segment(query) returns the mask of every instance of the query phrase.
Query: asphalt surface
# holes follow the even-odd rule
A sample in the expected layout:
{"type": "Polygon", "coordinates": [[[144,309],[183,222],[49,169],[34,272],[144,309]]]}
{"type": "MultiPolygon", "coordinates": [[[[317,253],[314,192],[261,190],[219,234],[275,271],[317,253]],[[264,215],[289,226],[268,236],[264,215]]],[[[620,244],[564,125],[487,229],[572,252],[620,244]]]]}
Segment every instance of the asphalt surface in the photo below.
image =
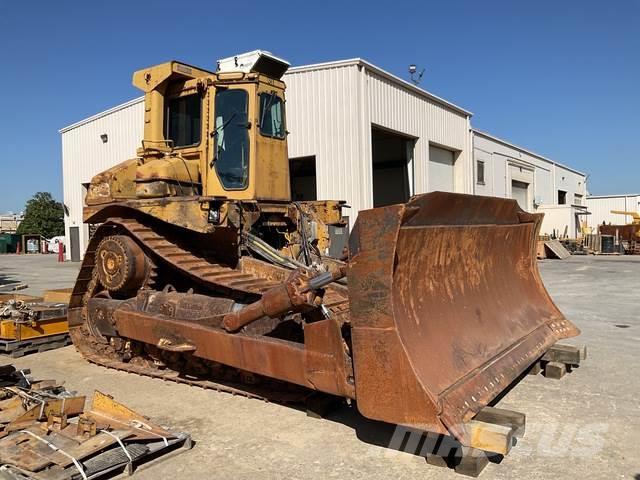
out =
{"type": "Polygon", "coordinates": [[[27,289],[22,289],[14,293],[38,296],[48,289],[72,287],[78,274],[79,263],[57,261],[57,254],[33,254],[25,255],[5,254],[0,256],[0,286],[18,283],[27,285],[27,289]]]}
{"type": "MultiPolygon", "coordinates": [[[[447,469],[428,465],[422,457],[387,448],[394,429],[364,419],[351,408],[344,407],[322,420],[308,417],[303,410],[133,375],[88,364],[70,347],[17,359],[1,358],[0,362],[31,369],[35,377],[63,379],[67,387],[89,395],[96,389],[110,394],[130,407],[175,430],[190,432],[196,443],[191,451],[181,451],[142,467],[133,475],[137,480],[172,478],[270,479],[299,478],[311,479],[464,478],[447,469]]],[[[640,478],[640,378],[636,370],[640,343],[640,257],[572,257],[564,261],[543,260],[539,265],[545,284],[558,306],[582,331],[581,336],[567,343],[588,345],[588,358],[582,366],[560,380],[529,375],[497,405],[527,414],[527,433],[500,464],[489,464],[480,477],[488,479],[640,478]]],[[[67,287],[72,285],[79,264],[56,264],[54,256],[9,256],[0,256],[0,278],[18,279],[31,285],[27,293],[40,294],[42,289],[67,287]]]]}

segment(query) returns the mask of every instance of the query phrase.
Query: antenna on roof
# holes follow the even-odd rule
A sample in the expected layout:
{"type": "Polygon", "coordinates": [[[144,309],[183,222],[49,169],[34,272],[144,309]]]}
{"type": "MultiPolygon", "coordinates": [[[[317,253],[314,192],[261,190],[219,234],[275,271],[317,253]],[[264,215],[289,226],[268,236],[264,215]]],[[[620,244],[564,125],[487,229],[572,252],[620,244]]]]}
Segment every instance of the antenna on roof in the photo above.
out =
{"type": "Polygon", "coordinates": [[[417,85],[420,83],[425,72],[425,71],[424,67],[416,77],[417,67],[415,64],[410,64],[408,68],[409,73],[411,82],[417,85]]]}

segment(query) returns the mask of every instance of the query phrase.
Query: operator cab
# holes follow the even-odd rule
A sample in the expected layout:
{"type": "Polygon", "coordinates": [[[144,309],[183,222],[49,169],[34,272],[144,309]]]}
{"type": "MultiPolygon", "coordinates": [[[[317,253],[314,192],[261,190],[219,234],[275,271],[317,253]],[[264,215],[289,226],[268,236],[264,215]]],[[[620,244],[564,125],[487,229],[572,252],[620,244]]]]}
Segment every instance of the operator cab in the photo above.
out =
{"type": "Polygon", "coordinates": [[[285,117],[284,84],[280,79],[289,67],[288,62],[260,50],[220,60],[216,73],[210,72],[176,62],[172,62],[136,72],[132,83],[145,92],[145,125],[143,145],[137,152],[142,161],[136,172],[136,197],[141,198],[153,198],[170,196],[191,196],[222,197],[233,200],[290,201],[290,196],[285,117]]]}

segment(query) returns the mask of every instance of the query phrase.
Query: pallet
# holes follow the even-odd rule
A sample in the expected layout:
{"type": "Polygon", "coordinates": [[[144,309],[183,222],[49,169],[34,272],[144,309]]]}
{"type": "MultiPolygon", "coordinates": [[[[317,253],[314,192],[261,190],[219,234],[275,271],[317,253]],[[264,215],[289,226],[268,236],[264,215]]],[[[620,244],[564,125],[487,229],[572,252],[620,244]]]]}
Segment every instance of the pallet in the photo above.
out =
{"type": "Polygon", "coordinates": [[[13,358],[18,358],[31,353],[38,353],[66,346],[72,343],[68,333],[61,334],[23,340],[10,340],[0,339],[0,354],[6,354],[13,358]]]}
{"type": "Polygon", "coordinates": [[[557,240],[548,240],[543,242],[547,252],[546,258],[555,258],[563,260],[571,256],[571,253],[557,240]]]}

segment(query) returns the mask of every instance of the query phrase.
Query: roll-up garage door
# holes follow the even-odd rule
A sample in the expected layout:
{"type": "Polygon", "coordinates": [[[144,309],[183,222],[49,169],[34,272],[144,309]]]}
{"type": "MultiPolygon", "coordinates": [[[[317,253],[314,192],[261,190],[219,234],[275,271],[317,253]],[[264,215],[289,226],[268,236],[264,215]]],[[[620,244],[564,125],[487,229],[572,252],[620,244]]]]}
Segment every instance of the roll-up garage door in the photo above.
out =
{"type": "Polygon", "coordinates": [[[528,210],[528,190],[529,184],[514,180],[512,182],[512,198],[516,200],[521,208],[524,210],[528,210]]]}
{"type": "Polygon", "coordinates": [[[434,146],[429,146],[429,186],[431,191],[437,191],[454,192],[454,152],[434,146]]]}

